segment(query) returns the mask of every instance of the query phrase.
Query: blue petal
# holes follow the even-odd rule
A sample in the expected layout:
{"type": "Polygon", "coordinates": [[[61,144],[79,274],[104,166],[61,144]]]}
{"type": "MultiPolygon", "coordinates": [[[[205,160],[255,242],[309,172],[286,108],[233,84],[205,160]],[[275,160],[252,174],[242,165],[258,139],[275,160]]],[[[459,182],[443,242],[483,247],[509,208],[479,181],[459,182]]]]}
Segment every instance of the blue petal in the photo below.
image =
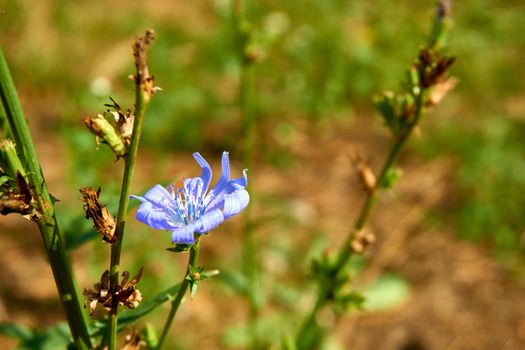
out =
{"type": "Polygon", "coordinates": [[[243,187],[246,187],[248,183],[247,178],[247,169],[244,169],[243,172],[243,177],[236,179],[231,180],[232,183],[234,183],[238,184],[243,187]]]}
{"type": "Polygon", "coordinates": [[[225,220],[225,217],[222,211],[218,209],[211,211],[207,212],[200,217],[195,223],[198,227],[197,232],[201,234],[208,232],[215,228],[225,220]]]}
{"type": "Polygon", "coordinates": [[[211,181],[212,175],[212,170],[210,166],[206,160],[197,152],[196,151],[193,155],[193,156],[199,165],[201,166],[202,170],[200,177],[201,178],[204,185],[204,191],[205,193],[208,189],[211,181]]]}
{"type": "Polygon", "coordinates": [[[164,207],[167,206],[173,206],[176,204],[171,194],[161,185],[157,184],[145,193],[143,197],[154,204],[164,207]]]}
{"type": "Polygon", "coordinates": [[[173,223],[173,222],[166,213],[164,209],[155,205],[148,201],[144,201],[138,208],[136,216],[137,220],[151,227],[156,229],[167,230],[171,230],[179,226],[173,223]]]}
{"type": "Polygon", "coordinates": [[[223,191],[224,187],[228,184],[230,177],[230,168],[229,161],[228,152],[224,151],[222,155],[221,165],[222,169],[221,170],[221,176],[219,180],[212,190],[211,188],[204,205],[207,206],[209,202],[223,191]]]}
{"type": "MultiPolygon", "coordinates": [[[[216,194],[214,197],[208,198],[210,195],[209,193],[205,201],[206,205],[206,211],[224,207],[224,197],[240,189],[244,189],[247,184],[247,172],[245,169],[243,172],[243,177],[236,179],[230,181],[223,187],[221,192],[216,194]]],[[[229,215],[224,214],[228,217],[237,213],[229,215]]],[[[245,208],[242,206],[241,210],[245,208]]],[[[249,195],[248,200],[249,202],[249,195]]],[[[248,202],[245,203],[248,204],[248,202]]]]}
{"type": "Polygon", "coordinates": [[[189,244],[194,243],[194,232],[201,234],[208,232],[216,227],[225,220],[224,216],[221,210],[216,210],[207,213],[202,216],[196,221],[190,224],[180,228],[172,230],[172,243],[180,243],[189,244]]]}
{"type": "Polygon", "coordinates": [[[248,192],[243,188],[239,188],[239,189],[230,194],[225,195],[223,199],[223,213],[225,218],[235,215],[242,211],[249,204],[250,198],[248,192]]]}
{"type": "Polygon", "coordinates": [[[190,244],[194,243],[194,234],[196,225],[195,224],[191,224],[174,230],[172,230],[172,243],[185,244],[190,244]]]}
{"type": "Polygon", "coordinates": [[[180,226],[180,225],[171,220],[165,208],[176,204],[166,189],[160,185],[156,185],[149,189],[144,196],[131,196],[129,197],[137,199],[142,202],[137,211],[136,217],[138,221],[142,222],[151,227],[157,229],[173,229],[180,226]]]}

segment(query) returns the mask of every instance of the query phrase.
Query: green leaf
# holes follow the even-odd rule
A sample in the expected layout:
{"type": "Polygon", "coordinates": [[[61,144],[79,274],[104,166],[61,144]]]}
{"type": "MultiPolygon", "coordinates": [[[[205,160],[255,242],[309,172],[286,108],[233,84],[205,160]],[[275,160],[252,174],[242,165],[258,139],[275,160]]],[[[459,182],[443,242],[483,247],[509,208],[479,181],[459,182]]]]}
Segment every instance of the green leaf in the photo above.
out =
{"type": "Polygon", "coordinates": [[[352,308],[356,309],[361,310],[366,300],[363,295],[355,291],[349,291],[336,296],[333,306],[334,311],[338,314],[342,314],[352,308]]]}
{"type": "Polygon", "coordinates": [[[249,287],[249,283],[245,275],[238,271],[228,270],[223,270],[218,278],[220,282],[228,287],[233,290],[236,294],[245,295],[248,293],[249,287]]]}
{"type": "Polygon", "coordinates": [[[283,350],[297,350],[297,346],[296,346],[294,337],[290,334],[286,334],[283,338],[282,344],[283,350]]]}
{"type": "Polygon", "coordinates": [[[222,340],[227,347],[236,348],[241,348],[245,349],[249,348],[255,337],[258,340],[260,348],[266,349],[271,347],[275,339],[281,339],[287,334],[291,334],[293,331],[293,326],[286,314],[271,314],[269,315],[260,317],[250,322],[234,325],[226,329],[222,335],[222,340]]]}
{"type": "Polygon", "coordinates": [[[189,244],[175,244],[174,246],[166,249],[167,250],[171,252],[175,252],[176,253],[188,251],[191,247],[193,245],[189,244]]]}
{"type": "Polygon", "coordinates": [[[4,174],[0,174],[0,186],[7,182],[11,179],[10,177],[4,174]]]}
{"type": "Polygon", "coordinates": [[[148,349],[156,349],[158,344],[158,337],[155,328],[150,324],[146,324],[146,325],[142,330],[141,334],[144,341],[145,342],[148,349]]]}
{"type": "Polygon", "coordinates": [[[395,95],[391,92],[385,92],[380,95],[374,96],[373,101],[375,106],[380,113],[385,123],[390,130],[396,135],[401,129],[401,123],[397,112],[396,111],[396,102],[395,95]]]}
{"type": "Polygon", "coordinates": [[[200,283],[194,282],[192,283],[190,283],[190,289],[191,299],[193,300],[195,298],[198,288],[198,284],[200,283]]]}
{"type": "Polygon", "coordinates": [[[28,328],[22,325],[14,323],[1,323],[0,326],[0,334],[3,334],[11,338],[22,340],[27,340],[29,339],[33,336],[33,332],[28,328]]]}
{"type": "Polygon", "coordinates": [[[366,300],[364,303],[364,308],[368,310],[383,310],[396,307],[407,301],[410,295],[410,287],[405,279],[395,274],[387,273],[381,276],[371,285],[365,290],[362,294],[366,300]]]}
{"type": "Polygon", "coordinates": [[[51,327],[33,332],[24,326],[13,323],[6,323],[0,324],[0,333],[19,340],[20,341],[16,349],[19,350],[32,350],[36,349],[55,350],[60,350],[67,349],[72,343],[71,333],[67,324],[68,323],[62,322],[51,327]]]}

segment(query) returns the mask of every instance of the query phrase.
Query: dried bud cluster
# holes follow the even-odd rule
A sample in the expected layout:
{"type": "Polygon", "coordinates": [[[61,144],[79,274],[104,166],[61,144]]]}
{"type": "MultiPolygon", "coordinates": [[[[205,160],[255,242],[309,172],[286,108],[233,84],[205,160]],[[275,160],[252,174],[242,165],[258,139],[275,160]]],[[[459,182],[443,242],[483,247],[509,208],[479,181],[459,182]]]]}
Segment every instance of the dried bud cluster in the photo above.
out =
{"type": "Polygon", "coordinates": [[[428,88],[436,85],[446,78],[449,68],[454,62],[456,58],[442,55],[439,51],[436,51],[429,48],[423,48],[420,52],[416,65],[419,76],[420,85],[424,88],[428,88]]]}
{"type": "Polygon", "coordinates": [[[374,234],[363,230],[358,232],[351,243],[351,246],[353,250],[357,253],[361,253],[370,245],[375,242],[376,238],[374,234]]]}
{"type": "Polygon", "coordinates": [[[392,132],[396,136],[412,131],[416,126],[417,115],[421,115],[421,109],[424,107],[433,107],[443,99],[445,95],[457,85],[458,79],[448,76],[449,67],[456,61],[454,57],[443,55],[438,49],[427,47],[421,50],[417,60],[409,69],[407,73],[407,79],[404,85],[405,89],[401,93],[385,92],[374,97],[374,102],[382,117],[386,125],[392,132]]]}
{"type": "Polygon", "coordinates": [[[151,96],[157,91],[161,89],[154,86],[154,77],[149,74],[147,62],[147,50],[149,46],[155,38],[155,34],[153,30],[150,29],[146,31],[144,36],[137,37],[133,45],[133,53],[135,58],[136,74],[133,78],[137,86],[144,92],[146,101],[150,101],[151,96]]]}
{"type": "Polygon", "coordinates": [[[125,306],[131,309],[135,309],[139,305],[142,300],[141,292],[135,287],[141,279],[143,273],[143,269],[142,267],[134,278],[128,282],[129,276],[129,272],[125,271],[122,275],[122,281],[115,291],[110,291],[110,274],[108,270],[103,273],[100,281],[94,285],[94,289],[85,289],[83,294],[86,298],[85,307],[89,308],[90,316],[93,315],[98,304],[101,304],[109,313],[115,313],[119,305],[120,306],[125,306]]]}
{"type": "Polygon", "coordinates": [[[115,234],[116,225],[114,217],[112,216],[104,205],[100,203],[99,198],[100,192],[100,188],[96,191],[90,187],[79,189],[82,196],[81,201],[85,203],[84,208],[86,215],[86,219],[92,219],[96,230],[101,234],[104,241],[111,244],[116,242],[118,238],[115,234]]]}

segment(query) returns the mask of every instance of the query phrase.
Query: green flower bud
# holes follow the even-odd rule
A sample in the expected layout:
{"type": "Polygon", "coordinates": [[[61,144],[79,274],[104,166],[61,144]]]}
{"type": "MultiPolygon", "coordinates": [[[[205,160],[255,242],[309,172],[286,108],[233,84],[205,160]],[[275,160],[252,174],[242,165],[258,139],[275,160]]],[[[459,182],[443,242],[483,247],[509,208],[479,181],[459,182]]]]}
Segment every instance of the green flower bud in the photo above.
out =
{"type": "Polygon", "coordinates": [[[127,152],[127,148],[124,142],[113,126],[105,119],[103,115],[98,114],[94,117],[86,117],[84,121],[87,127],[91,132],[97,136],[97,144],[100,138],[104,144],[105,142],[119,158],[125,156],[127,152]]]}

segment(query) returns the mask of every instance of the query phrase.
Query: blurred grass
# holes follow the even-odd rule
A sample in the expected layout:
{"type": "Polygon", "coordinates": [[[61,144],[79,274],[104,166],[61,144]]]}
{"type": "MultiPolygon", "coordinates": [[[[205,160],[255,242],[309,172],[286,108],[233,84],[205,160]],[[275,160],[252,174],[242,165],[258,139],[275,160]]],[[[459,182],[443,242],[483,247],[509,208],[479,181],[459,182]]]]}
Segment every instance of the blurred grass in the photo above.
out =
{"type": "MultiPolygon", "coordinates": [[[[228,1],[160,1],[151,3],[126,1],[24,1],[8,0],[0,3],[0,35],[33,130],[40,137],[66,146],[64,185],[75,202],[76,188],[105,184],[103,194],[114,195],[119,189],[120,176],[112,155],[103,147],[94,152],[94,139],[83,129],[82,116],[101,110],[109,94],[126,107],[132,102],[131,84],[126,78],[132,71],[130,43],[133,35],[151,27],[157,31],[158,39],[151,50],[150,65],[158,85],[164,89],[153,100],[148,109],[141,151],[150,175],[156,181],[171,168],[173,153],[198,151],[212,153],[228,149],[234,157],[239,154],[241,127],[236,103],[239,73],[233,48],[228,1]],[[102,78],[103,87],[94,86],[95,78],[102,78]]],[[[507,267],[521,274],[525,273],[524,249],[525,209],[525,146],[522,141],[525,134],[525,26],[525,2],[506,0],[467,0],[453,3],[454,28],[450,42],[450,52],[459,58],[452,71],[461,83],[423,125],[423,138],[411,146],[412,150],[428,158],[449,157],[455,166],[452,177],[454,189],[446,206],[435,212],[442,225],[452,225],[459,236],[488,245],[507,267]]],[[[288,138],[301,131],[297,126],[307,123],[309,132],[322,134],[325,123],[348,125],[356,118],[374,115],[371,96],[378,91],[395,88],[408,63],[413,58],[430,27],[434,1],[326,1],[322,0],[288,1],[269,0],[249,3],[247,17],[257,32],[257,45],[266,52],[266,58],[256,66],[259,158],[270,166],[285,166],[294,160],[285,146],[288,138]]],[[[177,275],[177,266],[158,259],[156,251],[165,243],[139,240],[141,227],[133,226],[138,235],[128,235],[130,247],[142,247],[130,268],[132,275],[142,264],[155,264],[159,275],[177,275]]],[[[61,206],[64,223],[79,215],[78,205],[71,206],[61,206]]],[[[161,288],[153,277],[143,293],[161,288]]],[[[104,258],[97,255],[90,266],[104,258]]]]}

